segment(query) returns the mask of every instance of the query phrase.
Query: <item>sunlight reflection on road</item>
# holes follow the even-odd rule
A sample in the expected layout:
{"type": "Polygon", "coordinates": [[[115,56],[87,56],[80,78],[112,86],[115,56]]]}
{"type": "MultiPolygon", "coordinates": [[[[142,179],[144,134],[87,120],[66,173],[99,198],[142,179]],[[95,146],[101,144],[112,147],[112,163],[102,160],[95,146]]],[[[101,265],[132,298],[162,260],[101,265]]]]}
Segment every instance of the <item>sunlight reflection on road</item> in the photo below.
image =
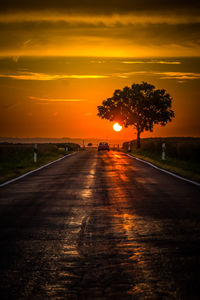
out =
{"type": "MultiPolygon", "coordinates": [[[[111,173],[107,172],[107,177],[108,185],[112,186],[112,190],[109,190],[109,194],[108,197],[112,200],[111,204],[108,208],[113,220],[113,225],[112,229],[116,234],[125,236],[127,238],[122,238],[117,245],[120,255],[128,254],[128,261],[129,269],[132,263],[133,265],[133,278],[137,273],[137,284],[133,285],[133,287],[129,289],[128,294],[136,296],[149,295],[146,299],[150,299],[153,297],[152,290],[152,285],[158,285],[160,290],[165,289],[165,282],[161,282],[157,283],[157,274],[153,273],[152,262],[152,256],[158,257],[163,255],[158,248],[152,245],[150,246],[148,242],[153,234],[158,236],[162,234],[162,228],[161,223],[157,220],[146,217],[145,218],[138,215],[130,207],[132,199],[128,192],[129,188],[134,190],[134,187],[131,186],[130,177],[127,176],[127,160],[124,159],[123,155],[115,154],[109,154],[109,159],[113,160],[115,165],[115,172],[111,173]]],[[[154,184],[155,180],[149,178],[148,183],[154,184]]],[[[141,183],[145,183],[146,178],[142,180],[142,178],[138,181],[141,183]]]]}

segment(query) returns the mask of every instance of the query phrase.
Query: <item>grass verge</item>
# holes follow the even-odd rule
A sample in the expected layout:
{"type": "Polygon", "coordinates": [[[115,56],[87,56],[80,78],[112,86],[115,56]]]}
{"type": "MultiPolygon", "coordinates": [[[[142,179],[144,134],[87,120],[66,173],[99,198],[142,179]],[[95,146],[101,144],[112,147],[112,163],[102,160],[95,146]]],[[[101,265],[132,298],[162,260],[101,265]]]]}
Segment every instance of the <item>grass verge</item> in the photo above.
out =
{"type": "Polygon", "coordinates": [[[186,178],[199,182],[200,182],[200,164],[193,161],[186,161],[174,158],[168,157],[167,156],[165,161],[161,160],[161,155],[159,156],[149,152],[147,151],[135,150],[132,152],[128,152],[129,154],[141,159],[145,160],[159,167],[186,178]]]}

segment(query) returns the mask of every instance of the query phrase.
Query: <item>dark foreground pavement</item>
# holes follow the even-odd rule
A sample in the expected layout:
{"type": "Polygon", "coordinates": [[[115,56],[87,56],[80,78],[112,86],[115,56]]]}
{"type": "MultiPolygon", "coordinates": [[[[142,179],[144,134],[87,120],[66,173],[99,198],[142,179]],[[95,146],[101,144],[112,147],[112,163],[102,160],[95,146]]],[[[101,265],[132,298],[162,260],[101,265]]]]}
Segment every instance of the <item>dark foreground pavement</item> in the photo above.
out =
{"type": "Polygon", "coordinates": [[[127,299],[200,299],[200,188],[175,178],[117,152],[103,152],[87,151],[78,153],[7,186],[0,189],[0,299],[127,299]]]}

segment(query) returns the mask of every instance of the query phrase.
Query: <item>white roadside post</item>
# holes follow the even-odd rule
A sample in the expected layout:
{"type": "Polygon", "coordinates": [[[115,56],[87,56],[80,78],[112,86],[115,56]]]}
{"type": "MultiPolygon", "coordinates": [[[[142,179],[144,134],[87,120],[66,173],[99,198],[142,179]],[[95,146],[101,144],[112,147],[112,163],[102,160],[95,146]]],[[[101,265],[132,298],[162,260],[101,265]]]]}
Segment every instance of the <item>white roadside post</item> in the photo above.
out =
{"type": "Polygon", "coordinates": [[[166,147],[165,143],[162,143],[162,160],[166,160],[166,147]]]}
{"type": "Polygon", "coordinates": [[[37,155],[38,151],[37,144],[35,144],[34,149],[34,163],[38,162],[37,161],[37,155]]]}
{"type": "Polygon", "coordinates": [[[66,143],[65,151],[68,152],[68,145],[66,143]]]}
{"type": "Polygon", "coordinates": [[[128,146],[128,152],[131,152],[131,143],[129,141],[128,146]]]}

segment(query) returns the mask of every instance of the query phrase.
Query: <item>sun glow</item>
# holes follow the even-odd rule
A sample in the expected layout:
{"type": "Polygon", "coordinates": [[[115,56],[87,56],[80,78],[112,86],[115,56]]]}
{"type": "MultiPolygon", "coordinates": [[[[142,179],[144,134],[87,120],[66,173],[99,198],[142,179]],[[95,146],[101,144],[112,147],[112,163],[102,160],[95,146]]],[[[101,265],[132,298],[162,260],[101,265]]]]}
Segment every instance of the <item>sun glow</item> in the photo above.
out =
{"type": "Polygon", "coordinates": [[[122,126],[117,123],[116,123],[113,125],[113,129],[118,132],[122,130],[122,126]]]}

